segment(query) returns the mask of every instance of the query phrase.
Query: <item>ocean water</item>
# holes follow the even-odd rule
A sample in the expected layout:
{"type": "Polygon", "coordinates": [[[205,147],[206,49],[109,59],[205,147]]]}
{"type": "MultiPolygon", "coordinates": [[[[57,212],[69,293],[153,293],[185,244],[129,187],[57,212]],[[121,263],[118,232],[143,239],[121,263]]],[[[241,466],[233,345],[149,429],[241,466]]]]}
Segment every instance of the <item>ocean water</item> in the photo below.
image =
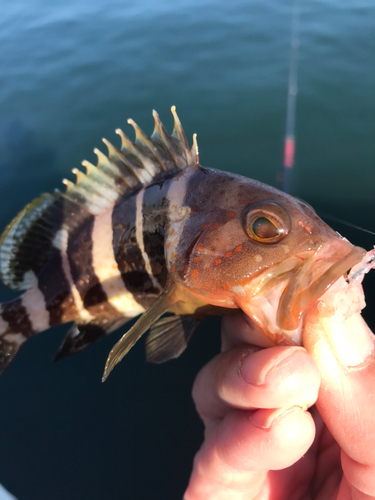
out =
{"type": "MultiPolygon", "coordinates": [[[[2,228],[31,198],[60,186],[62,177],[73,179],[71,172],[84,158],[95,163],[94,146],[106,151],[101,138],[120,143],[114,131],[118,126],[131,136],[127,118],[131,117],[149,134],[153,129],[151,110],[156,108],[168,131],[172,131],[171,105],[175,105],[188,137],[197,132],[202,165],[232,171],[275,185],[282,161],[291,34],[291,2],[242,0],[122,1],[16,1],[2,3],[0,21],[0,222],[2,228]]],[[[189,475],[192,458],[202,439],[202,429],[190,398],[191,385],[199,368],[218,351],[218,321],[204,327],[182,359],[160,366],[145,366],[142,345],[138,345],[103,386],[99,380],[108,352],[121,333],[111,336],[72,358],[53,364],[51,360],[64,334],[64,328],[46,332],[28,342],[0,380],[0,482],[20,500],[47,500],[181,498],[189,475]]],[[[293,172],[292,193],[306,200],[318,209],[374,231],[375,143],[375,5],[372,0],[332,0],[320,1],[304,0],[300,6],[301,12],[296,123],[296,165],[293,172]]],[[[371,248],[375,237],[333,222],[334,227],[356,244],[371,248]]],[[[374,328],[374,279],[370,276],[365,279],[368,306],[364,313],[374,328]]]]}

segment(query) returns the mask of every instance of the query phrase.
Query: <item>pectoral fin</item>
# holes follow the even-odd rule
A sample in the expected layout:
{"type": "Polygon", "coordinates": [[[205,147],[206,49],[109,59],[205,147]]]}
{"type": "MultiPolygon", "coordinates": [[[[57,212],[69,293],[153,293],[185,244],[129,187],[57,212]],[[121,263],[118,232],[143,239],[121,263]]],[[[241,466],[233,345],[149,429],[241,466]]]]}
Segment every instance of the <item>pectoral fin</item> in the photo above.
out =
{"type": "Polygon", "coordinates": [[[187,346],[193,337],[201,323],[202,320],[190,315],[184,316],[172,316],[161,319],[154,323],[148,336],[145,345],[147,361],[155,363],[161,363],[180,356],[187,346]]]}
{"type": "Polygon", "coordinates": [[[133,327],[128,330],[111,350],[107,359],[102,379],[103,383],[107,379],[110,373],[113,369],[123,358],[140,338],[151,326],[155,322],[165,313],[167,312],[176,289],[176,285],[172,284],[161,294],[143,314],[133,326],[133,327]]]}

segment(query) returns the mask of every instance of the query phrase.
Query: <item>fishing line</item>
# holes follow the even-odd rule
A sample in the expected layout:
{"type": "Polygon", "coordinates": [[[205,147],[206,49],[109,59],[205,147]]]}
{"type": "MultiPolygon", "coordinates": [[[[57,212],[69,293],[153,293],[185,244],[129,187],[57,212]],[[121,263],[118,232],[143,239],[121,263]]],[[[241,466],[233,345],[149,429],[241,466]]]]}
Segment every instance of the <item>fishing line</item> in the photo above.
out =
{"type": "Polygon", "coordinates": [[[355,224],[349,222],[340,218],[326,213],[319,210],[318,211],[319,215],[320,215],[324,218],[329,219],[331,220],[353,228],[368,233],[375,236],[375,232],[372,231],[364,228],[355,224]]]}
{"type": "Polygon", "coordinates": [[[291,175],[295,159],[295,126],[296,100],[298,89],[297,85],[298,65],[299,34],[300,16],[300,11],[299,0],[293,0],[292,15],[291,42],[291,46],[289,70],[288,89],[287,101],[286,126],[284,144],[283,172],[282,183],[282,190],[287,193],[290,193],[291,181],[291,175]]]}

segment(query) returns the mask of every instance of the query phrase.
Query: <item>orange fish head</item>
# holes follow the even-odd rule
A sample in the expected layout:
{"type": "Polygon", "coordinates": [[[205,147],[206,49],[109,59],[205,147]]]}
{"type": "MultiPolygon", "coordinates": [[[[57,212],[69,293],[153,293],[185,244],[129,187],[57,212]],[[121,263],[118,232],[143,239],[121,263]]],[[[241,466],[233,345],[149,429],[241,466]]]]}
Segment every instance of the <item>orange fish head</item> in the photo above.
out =
{"type": "Polygon", "coordinates": [[[323,222],[309,205],[286,194],[257,182],[239,177],[237,188],[232,184],[224,202],[210,210],[192,211],[186,224],[186,237],[180,238],[178,261],[171,264],[178,275],[176,280],[186,287],[189,293],[207,303],[228,308],[240,308],[255,321],[268,337],[277,343],[294,342],[298,335],[303,314],[336,280],[362,259],[365,251],[352,245],[323,222]],[[247,197],[237,195],[247,190],[247,197]]]}

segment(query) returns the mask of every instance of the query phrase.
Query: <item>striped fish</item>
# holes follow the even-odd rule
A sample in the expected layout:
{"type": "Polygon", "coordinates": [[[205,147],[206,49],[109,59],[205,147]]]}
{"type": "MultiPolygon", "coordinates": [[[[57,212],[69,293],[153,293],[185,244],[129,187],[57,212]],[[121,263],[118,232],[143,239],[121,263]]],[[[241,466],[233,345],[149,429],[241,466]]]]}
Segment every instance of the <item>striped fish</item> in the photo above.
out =
{"type": "Polygon", "coordinates": [[[5,368],[28,338],[54,325],[73,322],[56,357],[60,358],[79,351],[138,315],[143,315],[112,349],[106,365],[103,381],[140,337],[151,327],[146,343],[147,360],[161,362],[181,355],[204,316],[228,313],[241,307],[274,343],[299,343],[303,315],[311,303],[351,267],[362,259],[365,251],[350,244],[321,221],[309,205],[266,185],[237,175],[205,168],[200,165],[195,134],[190,148],[173,106],[174,130],[170,137],[154,110],[155,129],[149,139],[132,120],[128,120],[135,130],[134,143],[120,129],[121,149],[103,139],[108,149],[108,156],[96,149],[97,166],[85,161],[86,174],[74,168],[76,183],[64,180],[66,191],[42,195],[25,207],[6,228],[0,240],[0,277],[4,284],[15,290],[26,290],[19,298],[0,305],[0,371],[5,368]],[[165,312],[174,314],[160,319],[165,312]]]}

